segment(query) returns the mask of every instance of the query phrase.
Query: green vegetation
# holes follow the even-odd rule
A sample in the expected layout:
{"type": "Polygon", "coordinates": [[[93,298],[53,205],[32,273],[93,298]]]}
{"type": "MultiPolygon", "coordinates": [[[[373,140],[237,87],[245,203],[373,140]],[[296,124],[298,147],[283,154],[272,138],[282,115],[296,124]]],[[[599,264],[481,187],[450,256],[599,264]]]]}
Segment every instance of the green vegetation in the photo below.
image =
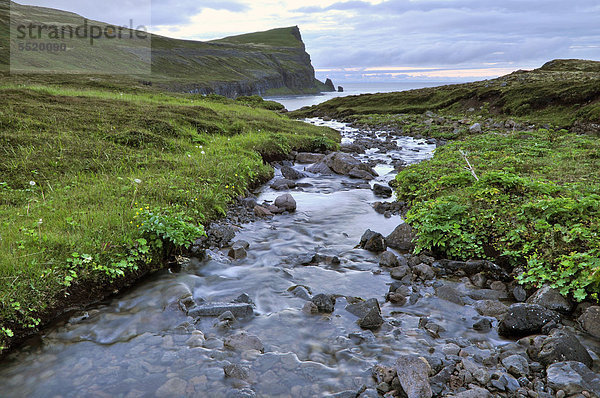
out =
{"type": "MultiPolygon", "coordinates": [[[[231,97],[252,93],[265,92],[270,89],[280,89],[289,93],[308,93],[321,91],[323,85],[315,79],[314,70],[297,27],[287,27],[205,42],[174,39],[156,35],[148,35],[144,38],[135,38],[138,31],[131,31],[135,39],[129,39],[130,30],[124,30],[121,40],[97,39],[92,46],[88,39],[51,39],[51,43],[64,43],[69,51],[14,51],[12,61],[13,70],[59,73],[96,73],[114,77],[122,74],[133,75],[149,84],[177,92],[219,92],[231,97]]],[[[12,21],[21,24],[79,26],[83,23],[84,17],[73,13],[47,8],[20,5],[6,0],[0,0],[0,71],[7,71],[10,57],[9,6],[13,16],[12,21]]],[[[12,39],[13,48],[17,48],[18,43],[46,43],[48,31],[43,31],[43,39],[12,39]]],[[[99,21],[89,21],[89,25],[105,29],[107,24],[99,21]]]]}
{"type": "Polygon", "coordinates": [[[335,98],[306,110],[294,112],[295,117],[325,115],[338,118],[372,114],[385,114],[421,113],[432,111],[456,115],[465,114],[470,108],[477,112],[485,108],[486,113],[499,117],[509,117],[567,127],[577,122],[600,123],[600,75],[598,71],[600,62],[575,60],[559,60],[550,62],[541,68],[531,71],[519,71],[496,79],[464,84],[452,85],[393,93],[384,93],[335,98]]]}
{"type": "Polygon", "coordinates": [[[271,177],[273,171],[263,160],[281,158],[292,150],[317,150],[323,147],[334,148],[339,137],[335,131],[298,122],[268,110],[280,107],[255,97],[241,98],[235,101],[220,96],[168,95],[119,78],[109,82],[90,77],[75,76],[35,77],[35,83],[28,83],[25,77],[0,76],[0,347],[6,347],[70,305],[88,303],[125,286],[146,273],[163,266],[165,257],[176,253],[203,234],[202,224],[223,214],[228,203],[254,185],[271,177]],[[54,80],[55,84],[43,84],[44,80],[54,80]]]}
{"type": "Polygon", "coordinates": [[[486,258],[496,259],[513,267],[524,266],[527,271],[518,279],[537,286],[547,283],[580,300],[590,294],[596,299],[600,280],[600,176],[597,171],[600,167],[600,142],[594,138],[570,134],[565,130],[540,130],[530,132],[490,133],[473,136],[463,141],[456,141],[438,149],[432,160],[408,167],[397,176],[397,198],[408,202],[411,207],[406,219],[418,232],[417,251],[426,250],[455,259],[486,258]],[[471,165],[476,176],[469,169],[465,155],[471,165]]]}
{"type": "Polygon", "coordinates": [[[293,116],[328,116],[379,129],[393,129],[404,135],[433,137],[451,142],[438,148],[432,160],[413,165],[400,172],[395,183],[398,198],[411,206],[405,220],[417,231],[416,252],[427,250],[437,255],[457,259],[488,258],[512,268],[521,283],[538,286],[548,284],[577,300],[598,299],[600,287],[600,145],[597,126],[600,121],[600,62],[579,60],[556,60],[530,72],[520,71],[493,80],[395,93],[336,98],[307,110],[294,112],[293,116]],[[482,124],[483,133],[470,131],[469,126],[475,122],[482,124]],[[529,128],[533,124],[548,128],[529,128]]]}

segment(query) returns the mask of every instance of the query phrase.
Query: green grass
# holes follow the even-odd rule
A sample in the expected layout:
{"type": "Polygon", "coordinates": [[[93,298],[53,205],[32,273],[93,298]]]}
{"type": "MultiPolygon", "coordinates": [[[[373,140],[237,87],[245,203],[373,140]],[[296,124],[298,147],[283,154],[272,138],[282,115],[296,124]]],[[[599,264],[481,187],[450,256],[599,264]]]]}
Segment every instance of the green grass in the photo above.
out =
{"type": "Polygon", "coordinates": [[[227,204],[250,187],[271,177],[273,171],[263,160],[281,158],[292,150],[316,150],[324,145],[334,148],[339,137],[335,131],[304,124],[262,108],[278,107],[251,96],[235,101],[217,96],[208,97],[172,95],[125,85],[108,90],[95,85],[87,87],[76,77],[64,88],[36,83],[29,85],[4,75],[0,83],[0,346],[8,346],[15,338],[34,330],[67,303],[80,304],[126,284],[152,269],[161,267],[163,259],[202,233],[201,224],[224,214],[227,204]]]}
{"type": "Polygon", "coordinates": [[[526,271],[518,276],[522,282],[538,286],[548,283],[578,300],[588,297],[596,299],[600,285],[600,155],[600,141],[596,138],[571,134],[564,130],[552,130],[540,129],[540,131],[492,133],[470,136],[437,149],[433,159],[409,167],[397,176],[397,191],[399,200],[405,200],[412,206],[406,219],[417,231],[417,251],[429,250],[439,255],[464,260],[472,258],[490,258],[512,268],[521,267],[526,271]],[[478,181],[468,169],[463,152],[472,166],[478,181]]]}
{"type": "Polygon", "coordinates": [[[278,28],[262,32],[259,32],[239,35],[211,41],[214,43],[251,44],[261,46],[288,47],[298,48],[303,46],[299,30],[297,26],[295,27],[278,28]]]}
{"type": "Polygon", "coordinates": [[[428,111],[454,115],[472,115],[484,108],[486,113],[499,118],[514,118],[539,123],[549,123],[566,128],[577,122],[592,123],[600,123],[600,75],[597,71],[600,67],[600,62],[576,60],[558,60],[550,62],[541,68],[528,72],[520,71],[492,80],[392,93],[384,93],[335,98],[306,110],[294,112],[296,117],[311,116],[327,116],[339,118],[349,117],[353,118],[358,115],[420,113],[428,111]]]}

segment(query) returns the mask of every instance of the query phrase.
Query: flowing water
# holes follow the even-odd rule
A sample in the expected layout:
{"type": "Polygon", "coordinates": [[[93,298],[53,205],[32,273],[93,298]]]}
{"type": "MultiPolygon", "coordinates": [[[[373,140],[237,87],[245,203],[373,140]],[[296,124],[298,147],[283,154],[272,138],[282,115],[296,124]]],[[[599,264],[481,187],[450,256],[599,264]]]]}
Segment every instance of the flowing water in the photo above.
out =
{"type": "MultiPolygon", "coordinates": [[[[386,303],[384,297],[393,279],[378,266],[378,256],[356,247],[364,231],[369,228],[386,235],[402,222],[399,217],[386,218],[373,210],[372,203],[377,200],[371,190],[353,188],[357,180],[337,176],[312,176],[302,179],[302,187],[291,192],[297,202],[297,212],[243,225],[236,238],[250,242],[247,258],[232,261],[222,252],[210,252],[205,260],[192,259],[177,273],[166,271],[159,272],[130,291],[47,331],[39,343],[22,348],[0,366],[1,397],[99,397],[184,396],[211,397],[316,397],[372,385],[371,368],[378,363],[392,363],[399,353],[426,353],[434,351],[435,339],[418,324],[424,316],[442,326],[441,338],[471,339],[482,350],[508,343],[499,339],[494,331],[482,335],[472,329],[472,319],[479,316],[472,306],[461,306],[435,297],[433,282],[421,285],[416,301],[401,307],[386,303]],[[193,319],[180,310],[178,300],[191,292],[196,302],[230,302],[244,292],[255,302],[254,316],[236,321],[228,328],[220,327],[212,317],[193,319]],[[345,310],[346,300],[353,297],[378,298],[386,324],[374,332],[363,330],[357,325],[357,317],[345,310]],[[310,315],[302,310],[306,301],[290,292],[291,287],[303,285],[313,294],[325,293],[338,295],[334,313],[326,315],[310,315]],[[224,347],[223,340],[241,330],[262,340],[264,352],[249,350],[240,352],[224,347]],[[224,377],[224,366],[237,363],[247,370],[245,381],[224,377]],[[306,267],[304,259],[315,253],[340,259],[306,267]],[[197,329],[203,332],[206,341],[199,345],[197,329]]],[[[400,157],[408,162],[416,162],[430,157],[435,146],[422,140],[399,136],[397,150],[385,153],[370,150],[363,158],[377,160],[378,182],[385,182],[394,177],[391,159],[400,157]]],[[[362,133],[343,124],[312,119],[312,123],[332,126],[341,131],[346,142],[351,141],[362,133]]],[[[259,200],[271,200],[280,194],[265,186],[259,194],[259,200]]],[[[294,165],[300,171],[304,165],[294,165]]]]}

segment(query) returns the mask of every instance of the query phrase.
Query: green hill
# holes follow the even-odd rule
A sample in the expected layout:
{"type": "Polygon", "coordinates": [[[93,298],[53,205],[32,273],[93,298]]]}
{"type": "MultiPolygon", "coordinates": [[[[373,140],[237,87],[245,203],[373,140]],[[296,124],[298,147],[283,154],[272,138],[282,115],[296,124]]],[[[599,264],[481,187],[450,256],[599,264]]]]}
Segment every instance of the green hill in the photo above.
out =
{"type": "Polygon", "coordinates": [[[519,118],[546,123],[552,123],[565,127],[578,123],[600,123],[600,62],[580,60],[556,60],[549,62],[540,68],[530,71],[518,71],[496,79],[464,84],[451,85],[401,92],[374,94],[336,98],[308,109],[295,113],[299,116],[310,115],[341,117],[353,115],[383,114],[422,113],[428,111],[436,111],[466,114],[469,109],[478,112],[483,109],[494,116],[519,118]]]}
{"type": "MultiPolygon", "coordinates": [[[[56,74],[72,73],[110,76],[127,75],[166,90],[206,94],[215,93],[231,97],[242,95],[265,94],[270,92],[287,93],[300,93],[326,91],[325,85],[316,80],[310,58],[306,51],[298,27],[289,27],[231,37],[209,42],[180,40],[155,35],[139,38],[144,32],[126,29],[121,32],[124,37],[132,36],[128,39],[112,40],[104,36],[95,39],[92,46],[89,37],[78,39],[67,36],[48,40],[49,30],[43,29],[41,38],[30,39],[29,24],[55,26],[59,29],[82,26],[85,17],[72,13],[43,7],[25,6],[3,0],[0,4],[0,65],[7,72],[10,61],[13,72],[30,72],[56,74]],[[18,51],[19,44],[45,42],[64,44],[66,51],[18,51]],[[20,33],[27,33],[26,37],[20,38],[20,33]],[[13,35],[9,39],[9,25],[13,35]]],[[[103,31],[111,26],[103,22],[89,20],[87,24],[92,25],[103,31]]]]}

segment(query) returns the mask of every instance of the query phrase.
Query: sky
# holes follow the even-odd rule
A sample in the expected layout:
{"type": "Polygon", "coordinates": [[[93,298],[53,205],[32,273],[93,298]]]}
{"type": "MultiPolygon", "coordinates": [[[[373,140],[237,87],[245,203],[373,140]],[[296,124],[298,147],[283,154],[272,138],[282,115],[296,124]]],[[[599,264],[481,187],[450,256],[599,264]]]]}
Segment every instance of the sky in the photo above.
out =
{"type": "Polygon", "coordinates": [[[555,58],[576,58],[600,60],[600,0],[346,0],[136,0],[16,0],[23,4],[38,5],[72,11],[90,18],[121,25],[128,24],[131,17],[139,25],[148,25],[153,33],[181,39],[206,40],[280,27],[298,25],[319,78],[331,77],[336,81],[464,81],[495,77],[520,69],[533,69],[555,58]]]}

